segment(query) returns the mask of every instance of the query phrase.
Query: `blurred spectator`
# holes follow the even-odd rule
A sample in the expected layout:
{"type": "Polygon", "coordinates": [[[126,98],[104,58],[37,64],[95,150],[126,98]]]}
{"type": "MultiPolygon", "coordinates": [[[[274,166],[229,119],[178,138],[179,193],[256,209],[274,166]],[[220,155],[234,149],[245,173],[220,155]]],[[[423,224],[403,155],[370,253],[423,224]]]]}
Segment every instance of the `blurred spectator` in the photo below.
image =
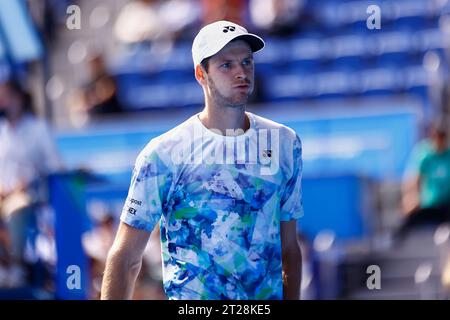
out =
{"type": "Polygon", "coordinates": [[[173,41],[192,39],[198,29],[198,25],[200,22],[200,17],[201,9],[198,0],[169,0],[163,2],[159,11],[159,15],[165,22],[168,34],[165,36],[173,41]]]}
{"type": "Polygon", "coordinates": [[[79,97],[74,106],[76,111],[88,114],[89,116],[107,114],[121,113],[124,110],[117,96],[117,87],[115,79],[110,75],[106,67],[103,56],[99,54],[94,54],[88,63],[89,71],[89,79],[85,85],[81,89],[79,93],[79,97]]]}
{"type": "Polygon", "coordinates": [[[423,224],[438,224],[446,221],[450,221],[450,150],[447,131],[450,125],[445,121],[440,120],[432,124],[429,131],[429,137],[417,145],[414,150],[407,168],[403,190],[402,204],[406,219],[400,230],[401,235],[413,227],[423,224]]]}
{"type": "Polygon", "coordinates": [[[445,263],[441,277],[441,282],[448,295],[448,299],[450,299],[450,255],[449,255],[446,260],[445,263]]]}
{"type": "MultiPolygon", "coordinates": [[[[102,279],[108,252],[112,245],[116,233],[117,227],[116,221],[113,214],[108,209],[98,210],[101,212],[94,213],[96,226],[89,232],[84,234],[82,239],[83,247],[90,260],[92,284],[91,293],[91,299],[99,299],[102,279]]],[[[150,238],[144,253],[143,264],[135,286],[135,294],[133,298],[137,300],[157,299],[162,300],[167,299],[162,284],[162,270],[161,249],[159,228],[156,227],[150,238]]]]}
{"type": "Polygon", "coordinates": [[[263,33],[282,36],[288,35],[297,29],[301,21],[302,21],[301,16],[303,12],[302,8],[305,4],[305,0],[250,0],[249,5],[249,12],[251,21],[254,26],[262,31],[263,33]]]}
{"type": "Polygon", "coordinates": [[[157,8],[161,2],[157,0],[135,0],[124,6],[124,7],[119,14],[115,26],[115,34],[118,40],[125,43],[131,43],[142,42],[146,40],[152,40],[156,39],[162,35],[165,25],[158,15],[157,8]]]}
{"type": "Polygon", "coordinates": [[[4,114],[5,118],[0,120],[0,217],[6,223],[10,239],[10,252],[14,262],[23,266],[27,265],[24,255],[27,242],[36,234],[36,210],[45,198],[45,179],[47,175],[61,169],[61,162],[49,129],[44,121],[40,120],[34,115],[30,96],[19,83],[12,79],[0,85],[0,109],[4,114]]]}
{"type": "Polygon", "coordinates": [[[246,9],[246,5],[247,1],[243,0],[201,0],[202,10],[203,11],[202,18],[202,26],[219,20],[226,20],[231,21],[238,24],[244,24],[244,14],[246,9]]]}
{"type": "Polygon", "coordinates": [[[108,252],[113,242],[116,230],[115,218],[110,214],[106,214],[97,222],[97,226],[89,232],[84,234],[82,240],[84,249],[90,260],[92,284],[91,293],[91,298],[98,299],[100,295],[100,291],[103,272],[108,252]]]}
{"type": "Polygon", "coordinates": [[[138,43],[140,42],[167,41],[172,42],[189,35],[189,30],[197,23],[200,11],[197,1],[191,0],[171,0],[167,1],[151,0],[135,0],[126,5],[120,12],[115,25],[115,34],[118,40],[126,44],[138,43]]]}

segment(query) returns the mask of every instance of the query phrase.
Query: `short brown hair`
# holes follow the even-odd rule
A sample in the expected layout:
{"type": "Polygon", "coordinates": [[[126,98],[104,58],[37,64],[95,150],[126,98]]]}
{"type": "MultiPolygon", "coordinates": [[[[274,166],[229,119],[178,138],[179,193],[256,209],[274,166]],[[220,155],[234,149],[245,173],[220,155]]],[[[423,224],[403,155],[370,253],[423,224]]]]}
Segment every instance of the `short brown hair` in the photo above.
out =
{"type": "Polygon", "coordinates": [[[201,65],[206,71],[207,73],[209,70],[209,63],[210,57],[203,59],[201,63],[201,65]]]}

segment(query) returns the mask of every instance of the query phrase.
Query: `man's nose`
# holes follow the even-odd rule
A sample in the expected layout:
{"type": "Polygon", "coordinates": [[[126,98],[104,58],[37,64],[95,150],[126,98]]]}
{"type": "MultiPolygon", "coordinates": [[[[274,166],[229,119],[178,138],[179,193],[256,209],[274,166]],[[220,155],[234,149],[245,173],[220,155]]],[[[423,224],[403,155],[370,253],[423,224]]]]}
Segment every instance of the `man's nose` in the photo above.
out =
{"type": "Polygon", "coordinates": [[[246,79],[247,77],[244,67],[242,65],[238,65],[237,70],[235,76],[238,79],[246,79]]]}

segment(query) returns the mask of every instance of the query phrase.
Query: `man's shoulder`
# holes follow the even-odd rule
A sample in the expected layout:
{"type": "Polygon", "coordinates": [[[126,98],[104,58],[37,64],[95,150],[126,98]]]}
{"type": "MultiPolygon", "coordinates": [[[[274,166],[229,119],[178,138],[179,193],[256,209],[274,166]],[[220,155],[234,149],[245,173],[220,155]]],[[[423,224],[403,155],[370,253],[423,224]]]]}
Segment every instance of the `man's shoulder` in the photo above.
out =
{"type": "Polygon", "coordinates": [[[434,158],[437,154],[436,150],[432,143],[429,139],[423,139],[417,143],[414,149],[414,151],[419,161],[423,161],[434,158]]]}
{"type": "Polygon", "coordinates": [[[151,139],[147,144],[141,151],[138,156],[137,161],[146,161],[159,157],[160,159],[164,159],[171,154],[171,150],[182,142],[183,137],[185,137],[186,133],[192,130],[193,122],[194,115],[180,124],[166,132],[162,134],[151,139]]]}
{"type": "Polygon", "coordinates": [[[258,130],[262,129],[273,130],[277,130],[279,133],[280,138],[287,139],[293,141],[299,138],[296,132],[291,128],[285,125],[264,117],[251,113],[250,113],[254,120],[255,124],[255,128],[258,130]]]}

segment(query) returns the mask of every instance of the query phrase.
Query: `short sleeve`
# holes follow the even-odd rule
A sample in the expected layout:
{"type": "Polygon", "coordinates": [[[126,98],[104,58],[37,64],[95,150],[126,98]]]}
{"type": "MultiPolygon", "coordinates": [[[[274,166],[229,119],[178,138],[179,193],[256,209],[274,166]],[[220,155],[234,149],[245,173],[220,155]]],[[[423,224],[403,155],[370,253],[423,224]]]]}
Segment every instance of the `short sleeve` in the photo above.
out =
{"type": "Polygon", "coordinates": [[[302,189],[302,172],[303,168],[302,155],[302,146],[300,138],[296,135],[296,139],[293,144],[292,157],[292,176],[288,181],[282,196],[281,203],[281,221],[288,221],[297,219],[303,216],[302,189]]]}
{"type": "Polygon", "coordinates": [[[135,164],[132,175],[131,182],[127,198],[120,217],[121,221],[135,228],[151,232],[154,228],[163,213],[163,208],[171,182],[171,176],[169,168],[164,164],[155,151],[148,156],[139,156],[135,164]]]}
{"type": "Polygon", "coordinates": [[[421,174],[422,169],[422,165],[430,147],[426,141],[422,141],[415,146],[412,151],[410,155],[406,164],[406,168],[405,169],[403,178],[406,180],[413,178],[421,174]]]}

